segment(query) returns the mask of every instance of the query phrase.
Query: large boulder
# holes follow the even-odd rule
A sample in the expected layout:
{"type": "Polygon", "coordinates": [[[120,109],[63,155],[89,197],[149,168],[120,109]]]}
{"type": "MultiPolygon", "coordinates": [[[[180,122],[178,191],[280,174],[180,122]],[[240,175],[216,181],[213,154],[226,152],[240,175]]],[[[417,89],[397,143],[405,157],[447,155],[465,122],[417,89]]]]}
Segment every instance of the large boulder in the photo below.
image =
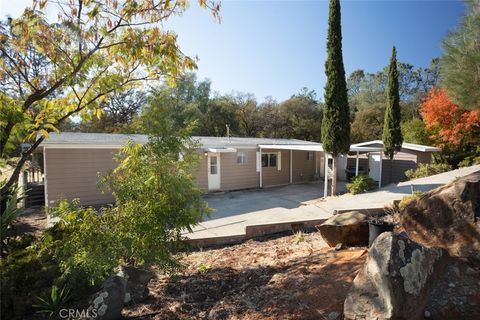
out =
{"type": "Polygon", "coordinates": [[[428,248],[412,241],[404,234],[397,234],[390,232],[384,232],[376,239],[370,248],[366,263],[354,280],[353,285],[348,294],[344,306],[344,315],[346,319],[422,319],[426,305],[436,280],[441,276],[442,272],[448,258],[448,253],[442,248],[428,248]]]}
{"type": "Polygon", "coordinates": [[[471,262],[480,267],[480,171],[461,178],[451,183],[433,190],[408,204],[401,213],[400,222],[401,226],[413,240],[426,245],[446,248],[452,256],[467,258],[471,262]]]}
{"type": "Polygon", "coordinates": [[[448,262],[443,274],[438,281],[430,296],[430,300],[427,305],[425,313],[431,319],[465,319],[463,320],[473,319],[477,320],[480,319],[480,270],[470,265],[463,259],[456,257],[451,257],[448,262]]]}
{"type": "Polygon", "coordinates": [[[351,211],[346,213],[336,214],[317,227],[324,239],[330,247],[334,247],[340,243],[347,246],[363,246],[368,244],[368,237],[369,233],[367,220],[367,216],[357,211],[351,211]]]}
{"type": "Polygon", "coordinates": [[[147,299],[149,294],[148,283],[154,276],[152,272],[145,270],[129,266],[122,266],[118,275],[122,275],[126,281],[126,286],[125,303],[137,303],[142,302],[147,299]]]}
{"type": "Polygon", "coordinates": [[[124,304],[126,289],[126,281],[123,276],[115,275],[105,281],[100,291],[96,293],[92,296],[88,310],[90,314],[96,314],[95,320],[113,320],[122,318],[121,314],[124,304]]]}

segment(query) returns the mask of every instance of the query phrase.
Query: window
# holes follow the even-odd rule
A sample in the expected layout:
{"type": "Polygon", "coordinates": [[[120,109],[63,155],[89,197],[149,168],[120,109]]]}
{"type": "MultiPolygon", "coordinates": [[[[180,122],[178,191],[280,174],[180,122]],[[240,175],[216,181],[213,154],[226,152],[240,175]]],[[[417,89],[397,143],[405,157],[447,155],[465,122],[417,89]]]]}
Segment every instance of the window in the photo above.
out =
{"type": "Polygon", "coordinates": [[[276,167],[277,165],[277,154],[275,153],[265,153],[263,154],[262,155],[262,167],[276,167]]]}
{"type": "Polygon", "coordinates": [[[210,161],[210,174],[214,174],[213,175],[217,174],[218,170],[217,163],[217,157],[215,156],[211,156],[210,161]]]}
{"type": "Polygon", "coordinates": [[[237,152],[237,164],[245,164],[247,161],[246,152],[237,152]]]}
{"type": "Polygon", "coordinates": [[[307,160],[313,160],[313,152],[311,151],[307,151],[307,160]]]}

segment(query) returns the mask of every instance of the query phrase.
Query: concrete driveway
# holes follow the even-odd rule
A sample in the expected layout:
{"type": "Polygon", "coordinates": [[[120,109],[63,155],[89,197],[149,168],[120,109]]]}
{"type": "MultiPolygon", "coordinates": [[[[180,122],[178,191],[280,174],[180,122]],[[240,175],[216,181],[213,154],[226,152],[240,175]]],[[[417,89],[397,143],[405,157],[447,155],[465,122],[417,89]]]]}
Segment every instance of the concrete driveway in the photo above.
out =
{"type": "MultiPolygon", "coordinates": [[[[205,196],[205,199],[214,211],[205,221],[241,215],[247,213],[253,213],[270,209],[275,208],[291,209],[299,207],[302,203],[321,198],[323,195],[323,182],[312,183],[300,184],[268,188],[243,191],[228,192],[219,194],[210,194],[205,196]]],[[[339,183],[338,188],[339,192],[346,191],[345,183],[339,183]]]]}
{"type": "Polygon", "coordinates": [[[200,246],[232,243],[242,241],[259,235],[278,232],[286,230],[292,230],[294,225],[314,226],[331,217],[336,210],[359,210],[381,208],[385,205],[401,199],[415,190],[427,191],[448,183],[456,179],[474,172],[480,171],[480,165],[476,165],[451,171],[428,177],[390,185],[373,192],[355,195],[349,194],[323,199],[323,183],[317,183],[296,185],[258,190],[235,192],[207,196],[206,199],[210,206],[215,210],[208,219],[194,227],[191,233],[185,232],[184,236],[188,237],[192,244],[200,246]]]}

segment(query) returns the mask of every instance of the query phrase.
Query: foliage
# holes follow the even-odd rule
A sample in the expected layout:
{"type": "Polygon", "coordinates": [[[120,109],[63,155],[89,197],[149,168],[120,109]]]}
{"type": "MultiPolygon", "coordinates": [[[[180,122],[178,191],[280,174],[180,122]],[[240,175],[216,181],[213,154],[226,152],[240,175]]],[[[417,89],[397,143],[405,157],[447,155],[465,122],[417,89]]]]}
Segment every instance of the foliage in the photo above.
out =
{"type": "Polygon", "coordinates": [[[377,103],[367,108],[362,109],[355,114],[355,117],[351,125],[351,139],[353,143],[356,143],[380,139],[382,135],[383,124],[385,112],[385,104],[381,103],[377,103]]]}
{"type": "Polygon", "coordinates": [[[410,180],[414,179],[421,178],[437,174],[448,171],[452,170],[451,166],[445,163],[438,163],[436,164],[419,164],[417,168],[418,169],[412,170],[414,169],[407,170],[405,173],[406,177],[410,180]]]}
{"type": "Polygon", "coordinates": [[[325,101],[322,125],[322,141],[324,149],[335,157],[348,152],[350,147],[350,122],[346,80],[345,79],[345,72],[343,63],[342,44],[340,2],[339,0],[330,0],[327,43],[327,59],[325,66],[327,78],[327,82],[325,88],[325,101]]]}
{"type": "Polygon", "coordinates": [[[72,126],[69,131],[92,132],[96,133],[100,132],[113,133],[130,133],[134,131],[133,122],[139,111],[145,106],[146,100],[146,95],[144,91],[129,89],[127,91],[119,93],[113,93],[106,102],[101,105],[104,111],[100,118],[95,117],[89,121],[85,120],[80,125],[72,126]]]}
{"type": "Polygon", "coordinates": [[[480,86],[480,71],[479,67],[480,63],[480,5],[478,1],[474,0],[466,0],[466,13],[458,27],[453,31],[449,33],[443,43],[444,54],[441,60],[441,67],[442,83],[447,89],[448,93],[452,98],[454,102],[463,108],[473,110],[480,110],[480,92],[478,89],[480,86]]]}
{"type": "Polygon", "coordinates": [[[435,145],[442,148],[442,152],[439,156],[443,161],[448,163],[454,167],[463,159],[474,154],[476,146],[480,143],[480,111],[466,111],[461,109],[451,101],[446,91],[438,88],[433,88],[422,104],[421,109],[421,113],[427,129],[432,132],[430,138],[435,145]]]}
{"type": "MultiPolygon", "coordinates": [[[[23,152],[14,172],[5,185],[1,186],[1,194],[5,194],[18,178],[21,168],[35,148],[67,119],[75,115],[87,119],[101,116],[109,96],[142,85],[147,81],[167,80],[170,84],[181,74],[196,67],[194,59],[184,55],[177,44],[177,35],[164,28],[164,22],[173,16],[183,13],[189,4],[185,1],[116,0],[100,1],[51,1],[41,0],[26,8],[20,17],[0,23],[0,109],[0,157],[8,157],[9,146],[21,137],[21,141],[32,142],[31,148],[23,152]],[[51,24],[48,20],[45,13],[49,4],[54,4],[59,19],[51,24]]],[[[200,5],[207,8],[218,18],[219,4],[204,0],[199,0],[200,5]]]]}
{"type": "Polygon", "coordinates": [[[61,273],[57,263],[54,261],[53,254],[54,248],[51,241],[43,244],[32,236],[24,236],[9,242],[7,250],[9,253],[6,257],[0,260],[0,269],[3,271],[0,273],[1,303],[2,316],[11,317],[15,304],[15,309],[29,311],[34,303],[33,297],[44,294],[46,289],[53,285],[54,281],[59,277],[61,273]]]}
{"type": "Polygon", "coordinates": [[[426,127],[426,126],[422,119],[416,118],[403,122],[401,125],[402,134],[405,142],[417,144],[430,145],[431,141],[430,137],[432,134],[426,127]]]}
{"type": "Polygon", "coordinates": [[[327,81],[325,87],[325,100],[321,130],[322,143],[325,151],[333,156],[333,175],[331,191],[332,196],[336,194],[336,189],[337,169],[336,160],[339,155],[348,153],[350,146],[350,111],[348,103],[347,86],[345,78],[342,49],[341,17],[340,0],[330,0],[327,39],[327,59],[325,66],[327,81]]]}
{"type": "Polygon", "coordinates": [[[149,95],[147,104],[134,122],[133,131],[140,133],[156,132],[151,128],[155,128],[167,117],[173,121],[175,129],[181,128],[187,125],[193,125],[192,134],[200,136],[226,136],[228,124],[231,136],[254,137],[293,138],[304,140],[320,141],[320,135],[322,114],[321,105],[318,101],[315,92],[304,88],[298,93],[281,103],[268,99],[260,105],[252,94],[234,93],[226,95],[212,95],[209,80],[197,81],[195,74],[187,74],[179,78],[175,87],[161,86],[153,88],[149,95]]]}
{"type": "Polygon", "coordinates": [[[403,139],[400,124],[401,122],[399,88],[396,55],[396,50],[393,46],[391,59],[389,67],[387,89],[387,105],[385,113],[383,132],[382,141],[383,139],[384,151],[385,155],[392,159],[393,159],[395,153],[401,150],[403,139]]]}
{"type": "Polygon", "coordinates": [[[466,167],[478,164],[480,164],[480,146],[477,146],[475,151],[470,155],[466,157],[461,161],[459,162],[458,166],[461,167],[466,167]]]}
{"type": "Polygon", "coordinates": [[[197,268],[197,271],[200,273],[205,273],[207,272],[212,268],[211,265],[208,264],[204,262],[201,262],[197,268]]]}
{"type": "Polygon", "coordinates": [[[412,195],[404,196],[400,201],[398,204],[398,208],[400,212],[401,213],[405,208],[408,205],[413,201],[421,197],[424,193],[424,192],[417,190],[418,191],[413,191],[412,195]]]}
{"type": "Polygon", "coordinates": [[[19,208],[18,205],[24,197],[23,196],[19,196],[20,188],[16,187],[11,189],[6,197],[6,205],[5,210],[2,214],[0,218],[1,220],[0,239],[2,247],[2,255],[5,248],[7,236],[7,232],[12,223],[22,212],[22,208],[19,208]]]}
{"type": "Polygon", "coordinates": [[[80,206],[79,198],[70,202],[66,200],[60,200],[47,212],[53,217],[60,219],[56,226],[61,232],[61,241],[45,238],[44,242],[54,241],[56,246],[54,257],[59,263],[60,268],[62,272],[62,278],[67,279],[71,282],[80,274],[84,275],[88,285],[96,285],[109,276],[113,269],[118,265],[122,250],[119,240],[120,235],[116,231],[115,226],[118,222],[118,214],[114,209],[108,208],[104,209],[99,213],[94,209],[90,207],[85,208],[80,206]]]}
{"type": "Polygon", "coordinates": [[[372,178],[367,175],[358,175],[349,182],[346,186],[350,193],[355,194],[363,193],[371,190],[375,189],[378,185],[372,178]]]}
{"type": "Polygon", "coordinates": [[[69,291],[64,287],[59,291],[57,286],[51,286],[50,294],[43,297],[37,297],[39,304],[32,306],[38,309],[37,313],[47,313],[50,317],[54,314],[59,311],[62,306],[67,302],[70,297],[69,295],[69,291]]]}
{"type": "Polygon", "coordinates": [[[425,100],[422,105],[421,112],[427,127],[435,132],[432,138],[436,141],[438,145],[442,147],[447,144],[458,145],[465,142],[473,138],[471,134],[480,127],[480,117],[479,112],[473,111],[465,111],[451,101],[445,90],[437,88],[433,88],[425,100]]]}

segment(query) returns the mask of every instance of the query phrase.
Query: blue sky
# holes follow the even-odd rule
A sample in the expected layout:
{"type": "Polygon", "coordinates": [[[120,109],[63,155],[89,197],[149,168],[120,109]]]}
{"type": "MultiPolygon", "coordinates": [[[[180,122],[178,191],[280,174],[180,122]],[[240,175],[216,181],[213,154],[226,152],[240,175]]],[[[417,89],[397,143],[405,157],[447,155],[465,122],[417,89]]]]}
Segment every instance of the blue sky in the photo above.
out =
{"type": "MultiPolygon", "coordinates": [[[[324,64],[326,57],[326,40],[328,9],[328,1],[222,1],[222,24],[215,24],[206,12],[194,6],[171,25],[179,35],[179,42],[187,54],[196,54],[199,58],[198,78],[211,78],[213,89],[225,93],[236,91],[254,93],[259,101],[270,95],[278,100],[284,100],[304,87],[316,90],[322,98],[325,81],[324,64]]],[[[388,64],[392,46],[397,46],[399,60],[419,66],[428,66],[432,58],[441,55],[440,43],[447,32],[458,24],[464,11],[463,1],[342,1],[343,45],[344,61],[347,74],[359,68],[373,73],[388,64]]]]}
{"type": "MultiPolygon", "coordinates": [[[[221,24],[214,21],[207,11],[200,9],[193,0],[191,8],[182,16],[168,22],[167,26],[177,32],[182,50],[189,55],[198,56],[198,78],[211,78],[213,90],[223,93],[235,91],[253,93],[260,101],[269,95],[281,102],[304,87],[316,90],[321,98],[325,82],[324,65],[326,54],[326,39],[328,12],[328,1],[222,1],[221,24]]],[[[446,33],[457,25],[464,11],[464,4],[460,1],[351,1],[342,1],[343,48],[346,73],[360,68],[372,73],[382,68],[388,63],[392,45],[397,47],[399,60],[418,66],[428,66],[432,58],[441,55],[440,43],[446,33]]],[[[26,0],[0,0],[0,17],[6,14],[17,15],[26,0]]]]}

